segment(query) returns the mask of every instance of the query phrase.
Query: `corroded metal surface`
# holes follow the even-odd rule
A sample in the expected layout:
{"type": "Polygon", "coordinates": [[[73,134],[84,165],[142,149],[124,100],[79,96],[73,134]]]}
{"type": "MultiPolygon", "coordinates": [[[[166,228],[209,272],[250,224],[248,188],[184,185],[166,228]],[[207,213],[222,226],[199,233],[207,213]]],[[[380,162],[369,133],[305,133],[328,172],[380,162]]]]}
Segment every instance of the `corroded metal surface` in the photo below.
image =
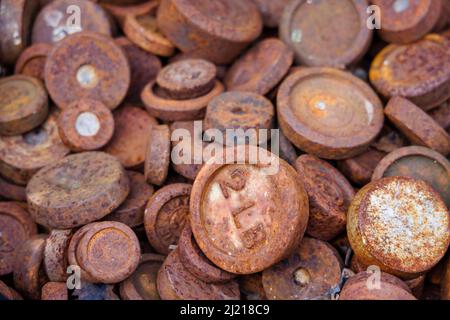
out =
{"type": "Polygon", "coordinates": [[[206,283],[192,275],[183,265],[179,257],[178,251],[174,250],[169,255],[164,262],[158,273],[157,282],[158,289],[161,299],[166,300],[238,300],[240,296],[238,283],[234,280],[224,283],[217,284],[215,283],[206,283]]]}
{"type": "Polygon", "coordinates": [[[0,177],[0,196],[5,198],[6,199],[18,201],[26,202],[26,197],[25,188],[24,186],[20,186],[10,182],[0,177]]]}
{"type": "Polygon", "coordinates": [[[229,0],[220,0],[216,1],[200,0],[194,2],[183,0],[162,0],[157,15],[158,26],[168,39],[182,51],[194,54],[197,58],[204,58],[218,64],[225,64],[231,62],[248,44],[259,36],[262,30],[262,18],[257,8],[251,1],[229,0]]]}
{"type": "Polygon", "coordinates": [[[203,132],[195,132],[195,121],[177,121],[170,124],[171,135],[177,130],[186,130],[186,132],[190,134],[191,139],[189,142],[182,139],[172,141],[172,151],[174,158],[172,158],[172,167],[177,173],[190,180],[194,180],[204,163],[205,157],[203,151],[210,143],[203,141],[203,132]],[[184,150],[190,150],[192,151],[187,161],[181,161],[181,157],[185,156],[184,150]],[[178,153],[174,152],[178,150],[178,153]]]}
{"type": "Polygon", "coordinates": [[[226,158],[222,165],[212,160],[205,164],[195,180],[190,200],[190,220],[193,233],[201,250],[214,264],[229,272],[243,274],[248,274],[261,271],[288,256],[301,240],[306,228],[309,212],[307,195],[295,170],[282,160],[278,159],[271,153],[253,146],[241,146],[227,151],[235,154],[240,153],[244,155],[245,163],[239,164],[226,158]],[[248,152],[260,152],[266,156],[266,167],[260,163],[249,164],[248,152]],[[275,165],[275,161],[279,161],[277,173],[269,176],[265,170],[275,165]]]}
{"type": "Polygon", "coordinates": [[[147,182],[155,185],[162,186],[167,177],[170,163],[171,150],[170,131],[168,125],[160,125],[158,126],[152,126],[148,137],[144,168],[145,178],[147,182]]]}
{"type": "Polygon", "coordinates": [[[231,67],[227,71],[224,81],[228,91],[249,91],[264,95],[276,86],[284,77],[287,73],[293,62],[293,51],[281,41],[275,38],[269,38],[257,43],[241,57],[235,61],[231,67]]]}
{"type": "Polygon", "coordinates": [[[0,134],[10,136],[19,135],[27,132],[37,127],[44,122],[48,114],[48,96],[44,87],[40,81],[33,77],[22,75],[14,75],[16,76],[7,77],[0,80],[0,134]]]}
{"type": "Polygon", "coordinates": [[[263,286],[268,298],[272,300],[329,300],[336,291],[339,286],[343,265],[338,253],[332,246],[323,241],[310,238],[304,238],[299,246],[289,258],[263,271],[262,278],[263,286]]]}
{"type": "Polygon", "coordinates": [[[270,134],[267,130],[273,128],[275,110],[273,105],[268,99],[261,95],[251,92],[228,91],[212,99],[208,104],[204,120],[205,131],[209,129],[218,130],[222,133],[225,139],[223,143],[232,146],[236,144],[256,144],[260,145],[266,143],[270,138],[270,134]],[[245,131],[242,135],[237,131],[228,133],[227,129],[241,129],[245,131]],[[255,130],[246,132],[249,129],[255,130]],[[265,134],[260,133],[266,130],[265,134]]]}
{"type": "Polygon", "coordinates": [[[295,167],[301,178],[309,198],[310,214],[306,233],[316,238],[327,241],[332,239],[341,233],[345,228],[347,221],[346,213],[355,193],[353,188],[344,176],[332,166],[326,162],[310,155],[302,155],[295,161],[295,167]]]}
{"type": "Polygon", "coordinates": [[[372,39],[372,30],[367,27],[367,8],[368,4],[366,0],[346,0],[316,1],[296,0],[290,2],[284,11],[280,25],[280,38],[292,48],[295,52],[297,62],[306,66],[343,68],[360,60],[368,49],[372,39]]]}
{"type": "Polygon", "coordinates": [[[381,131],[384,117],[381,101],[369,86],[361,80],[345,72],[328,68],[302,68],[286,78],[279,89],[277,99],[277,108],[279,125],[288,139],[302,150],[322,158],[331,159],[343,159],[362,153],[381,131]]]}
{"type": "Polygon", "coordinates": [[[274,28],[278,26],[281,21],[281,18],[285,7],[289,4],[290,0],[279,0],[275,1],[269,0],[252,0],[256,5],[260,11],[262,15],[264,26],[274,28]]]}
{"type": "Polygon", "coordinates": [[[0,245],[0,275],[5,275],[11,273],[14,269],[15,255],[16,253],[24,242],[37,233],[37,226],[27,211],[15,202],[0,202],[0,230],[1,238],[0,245]]]}
{"type": "Polygon", "coordinates": [[[447,207],[437,192],[432,189],[430,185],[423,181],[405,177],[388,177],[373,182],[367,185],[358,192],[349,208],[347,230],[351,246],[359,260],[365,265],[378,265],[384,271],[408,279],[414,278],[432,268],[444,255],[450,243],[450,219],[447,207]]]}
{"type": "Polygon", "coordinates": [[[411,146],[398,149],[388,154],[382,159],[374,170],[372,177],[373,181],[389,176],[405,176],[423,180],[427,182],[439,193],[446,204],[450,208],[450,163],[447,159],[437,152],[427,148],[418,146],[411,146]]]}
{"type": "Polygon", "coordinates": [[[226,282],[237,276],[225,271],[216,266],[210,261],[206,257],[199,248],[193,235],[189,224],[187,224],[181,233],[178,245],[178,251],[179,257],[184,266],[188,271],[201,280],[208,283],[221,283],[226,282]]]}
{"type": "Polygon", "coordinates": [[[135,227],[143,224],[145,207],[148,200],[154,192],[154,188],[146,182],[144,175],[138,172],[130,171],[126,171],[130,181],[130,191],[125,201],[116,209],[110,214],[104,218],[105,220],[121,222],[131,227],[135,227]]]}
{"type": "Polygon", "coordinates": [[[27,186],[27,200],[30,212],[35,220],[42,225],[54,228],[68,228],[80,226],[104,217],[118,207],[126,198],[129,192],[129,180],[125,171],[116,158],[101,152],[87,152],[69,156],[44,168],[34,175],[27,186]]]}
{"type": "Polygon", "coordinates": [[[15,288],[26,297],[32,299],[36,300],[40,299],[42,286],[46,281],[46,276],[41,273],[41,266],[43,259],[46,235],[40,234],[32,237],[24,242],[16,252],[16,258],[14,266],[14,271],[13,275],[15,288]]]}
{"type": "Polygon", "coordinates": [[[172,63],[163,68],[159,73],[156,79],[156,82],[164,96],[177,100],[182,100],[194,98],[204,95],[212,90],[215,83],[216,73],[216,69],[215,65],[205,60],[199,59],[185,59],[172,63]]]}
{"type": "MultiPolygon", "coordinates": [[[[40,299],[45,300],[248,300],[449,299],[450,189],[450,0],[0,0],[0,300],[40,299]]],[[[234,305],[228,310],[213,311],[250,315],[262,312],[252,307],[236,309],[234,305]]],[[[196,305],[189,304],[179,312],[193,314],[196,305]]]]}
{"type": "Polygon", "coordinates": [[[62,110],[58,118],[58,131],[62,141],[73,151],[90,151],[99,149],[108,143],[112,138],[114,131],[114,120],[111,111],[101,102],[97,100],[85,99],[76,100],[66,108],[62,110]]]}
{"type": "Polygon", "coordinates": [[[424,110],[428,110],[447,100],[450,96],[450,52],[447,45],[448,41],[443,37],[436,34],[432,34],[425,36],[422,40],[406,45],[400,45],[392,44],[385,47],[375,58],[372,62],[369,76],[371,82],[379,93],[387,98],[395,96],[401,96],[410,100],[424,110]]]}
{"type": "Polygon", "coordinates": [[[111,109],[115,108],[121,103],[128,91],[130,83],[130,69],[128,61],[122,49],[110,38],[93,32],[84,31],[72,35],[55,44],[48,57],[45,69],[45,84],[52,99],[59,108],[63,109],[73,102],[81,98],[98,99],[111,109]]]}
{"type": "Polygon", "coordinates": [[[32,0],[2,0],[0,3],[0,54],[1,60],[7,64],[13,65],[23,50],[28,46],[29,42],[30,26],[38,8],[38,1],[32,0]]]}
{"type": "Polygon", "coordinates": [[[126,105],[113,113],[114,119],[114,133],[111,140],[103,149],[103,151],[110,154],[118,159],[125,168],[132,168],[141,166],[145,160],[145,155],[147,144],[147,138],[151,129],[151,126],[158,124],[156,120],[140,108],[130,105],[126,105]]]}
{"type": "Polygon", "coordinates": [[[405,283],[399,279],[389,274],[382,272],[379,278],[379,286],[376,286],[373,282],[370,282],[370,278],[374,274],[366,272],[362,272],[348,279],[341,292],[339,299],[342,300],[416,300],[405,283]]]}
{"type": "Polygon", "coordinates": [[[76,100],[66,108],[62,110],[58,118],[58,131],[61,138],[65,145],[69,147],[73,152],[90,151],[99,149],[108,143],[112,138],[114,130],[114,121],[112,113],[104,104],[97,100],[85,99],[76,100]]]}
{"type": "Polygon", "coordinates": [[[123,26],[125,20],[128,15],[141,16],[141,15],[154,14],[158,6],[158,0],[147,0],[140,3],[123,5],[123,4],[106,3],[102,3],[102,7],[105,9],[123,26]]]}
{"type": "Polygon", "coordinates": [[[146,207],[144,217],[144,223],[147,236],[150,243],[159,253],[167,255],[171,251],[171,246],[177,244],[189,213],[189,196],[191,192],[192,184],[177,183],[175,184],[167,185],[155,192],[149,200],[146,207]]]}
{"type": "Polygon", "coordinates": [[[73,229],[61,230],[53,229],[50,233],[46,241],[44,252],[43,266],[48,277],[50,281],[59,282],[65,282],[67,278],[67,268],[68,264],[67,257],[67,251],[70,240],[73,234],[73,229]]]}
{"type": "Polygon", "coordinates": [[[148,52],[161,56],[170,56],[174,54],[175,49],[171,42],[159,31],[158,26],[156,22],[156,18],[148,14],[138,16],[132,15],[125,16],[123,30],[126,36],[135,44],[142,49],[148,52]]]}
{"type": "Polygon", "coordinates": [[[120,295],[123,300],[158,300],[160,299],[157,287],[157,282],[156,280],[158,272],[166,258],[164,256],[153,254],[143,254],[139,265],[135,272],[127,279],[120,284],[120,295]]]}
{"type": "Polygon", "coordinates": [[[15,74],[22,74],[37,78],[43,81],[44,79],[44,74],[45,64],[47,60],[47,57],[52,47],[51,45],[43,43],[39,43],[30,46],[23,51],[16,62],[15,67],[15,74]]]}
{"type": "Polygon", "coordinates": [[[392,97],[389,101],[385,109],[385,113],[387,117],[398,129],[405,136],[414,144],[428,147],[444,155],[450,154],[450,137],[445,130],[426,113],[418,107],[406,99],[399,97],[392,97]]]}
{"type": "Polygon", "coordinates": [[[108,284],[113,283],[117,283],[126,279],[135,271],[138,266],[140,258],[140,246],[137,237],[131,228],[120,222],[105,221],[92,223],[88,230],[84,234],[78,243],[76,251],[77,260],[82,268],[90,275],[102,283],[108,284]]]}
{"type": "Polygon", "coordinates": [[[389,43],[409,43],[418,40],[428,33],[432,31],[439,19],[443,10],[443,3],[446,0],[410,0],[406,1],[380,0],[372,0],[373,4],[379,7],[383,19],[379,33],[380,37],[389,43]]]}
{"type": "Polygon", "coordinates": [[[69,295],[67,286],[65,282],[47,282],[42,288],[41,296],[41,300],[56,300],[61,301],[68,300],[68,295],[69,295]]]}
{"type": "Polygon", "coordinates": [[[51,2],[42,9],[37,16],[33,26],[32,39],[32,43],[47,43],[52,44],[60,41],[70,35],[83,31],[89,31],[111,36],[112,32],[112,28],[110,20],[106,12],[98,5],[92,1],[76,0],[57,0],[51,2]],[[79,11],[74,11],[79,13],[79,25],[73,24],[73,9],[75,5],[79,11]],[[68,10],[71,6],[72,10],[68,10]]]}
{"type": "Polygon", "coordinates": [[[205,110],[209,102],[215,97],[221,94],[224,90],[224,86],[220,81],[216,80],[213,89],[204,95],[195,98],[184,100],[176,100],[164,97],[157,91],[156,82],[151,82],[143,89],[141,97],[149,113],[154,116],[162,120],[171,122],[172,121],[177,121],[198,120],[204,118],[205,110]]]}
{"type": "Polygon", "coordinates": [[[374,148],[370,148],[361,154],[347,159],[342,160],[338,162],[338,168],[349,180],[358,185],[363,186],[369,182],[377,165],[386,154],[385,152],[379,151],[374,148]]]}
{"type": "Polygon", "coordinates": [[[115,38],[116,43],[122,48],[129,62],[131,75],[130,82],[130,86],[125,101],[132,103],[141,103],[140,96],[143,89],[149,82],[155,80],[156,77],[161,68],[161,62],[158,57],[141,49],[135,45],[125,37],[115,38]]]}
{"type": "Polygon", "coordinates": [[[40,169],[55,162],[60,160],[67,155],[70,151],[63,143],[58,133],[57,124],[56,120],[57,116],[57,112],[50,112],[50,114],[44,123],[34,130],[21,135],[7,137],[2,135],[0,138],[0,173],[6,178],[19,185],[26,185],[34,174],[40,169]]]}

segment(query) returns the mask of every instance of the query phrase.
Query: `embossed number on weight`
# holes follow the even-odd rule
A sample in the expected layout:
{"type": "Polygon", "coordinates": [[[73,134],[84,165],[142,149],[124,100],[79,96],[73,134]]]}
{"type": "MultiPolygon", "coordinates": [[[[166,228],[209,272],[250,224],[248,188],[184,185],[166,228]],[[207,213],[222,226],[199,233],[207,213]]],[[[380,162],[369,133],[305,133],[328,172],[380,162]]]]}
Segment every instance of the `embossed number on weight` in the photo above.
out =
{"type": "Polygon", "coordinates": [[[242,239],[244,246],[248,249],[249,249],[253,248],[256,244],[260,243],[265,240],[266,236],[266,233],[264,227],[262,223],[260,223],[255,226],[243,232],[242,233],[242,239]]]}
{"type": "Polygon", "coordinates": [[[246,203],[235,209],[232,210],[232,215],[235,222],[236,227],[239,229],[242,227],[238,219],[238,216],[243,212],[253,207],[254,207],[255,203],[254,201],[250,201],[246,203]]]}
{"type": "MultiPolygon", "coordinates": [[[[265,240],[266,236],[264,225],[260,223],[246,230],[242,230],[243,228],[242,224],[240,223],[239,216],[244,212],[250,209],[256,205],[255,201],[251,200],[241,200],[242,204],[237,208],[233,209],[231,212],[236,228],[240,230],[241,239],[245,248],[250,249],[259,243],[265,240]]],[[[247,181],[247,172],[240,168],[237,168],[231,172],[230,176],[231,180],[223,180],[219,182],[220,187],[225,198],[228,199],[230,196],[229,189],[236,191],[240,191],[244,189],[247,181]]]]}
{"type": "Polygon", "coordinates": [[[220,181],[219,183],[222,193],[227,200],[230,196],[229,190],[227,189],[233,189],[231,190],[238,191],[243,190],[246,184],[246,172],[240,168],[233,170],[230,175],[231,179],[232,180],[224,181],[220,181]]]}

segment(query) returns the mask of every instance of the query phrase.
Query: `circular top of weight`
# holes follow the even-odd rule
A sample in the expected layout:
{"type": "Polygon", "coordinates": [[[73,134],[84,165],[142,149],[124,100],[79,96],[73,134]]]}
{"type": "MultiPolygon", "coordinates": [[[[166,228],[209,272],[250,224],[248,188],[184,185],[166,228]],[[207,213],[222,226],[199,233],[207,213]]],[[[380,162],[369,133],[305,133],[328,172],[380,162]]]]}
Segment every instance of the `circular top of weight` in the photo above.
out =
{"type": "Polygon", "coordinates": [[[83,31],[89,31],[111,36],[111,21],[104,9],[100,6],[92,1],[78,0],[55,0],[43,7],[36,18],[33,26],[32,39],[32,43],[48,43],[53,44],[75,33],[83,31]]]}
{"type": "Polygon", "coordinates": [[[43,85],[38,79],[23,75],[16,75],[0,79],[0,134],[5,135],[17,135],[29,131],[38,126],[44,121],[48,113],[48,97],[43,85]]]}
{"type": "Polygon", "coordinates": [[[177,244],[179,237],[186,222],[189,211],[189,197],[192,185],[183,183],[175,183],[163,187],[153,194],[149,200],[146,207],[144,217],[144,224],[146,233],[149,241],[153,248],[162,254],[168,254],[171,249],[170,247],[177,244]]]}
{"type": "Polygon", "coordinates": [[[80,226],[99,219],[111,212],[123,202],[129,193],[129,181],[125,171],[117,159],[103,152],[85,152],[68,156],[43,168],[34,175],[28,184],[26,191],[30,212],[37,222],[43,225],[55,228],[67,228],[80,226]]]}
{"type": "Polygon", "coordinates": [[[432,30],[441,15],[443,5],[441,0],[372,0],[372,4],[378,6],[381,16],[381,28],[378,33],[385,41],[397,43],[407,43],[412,42],[421,38],[432,30]]]}
{"type": "Polygon", "coordinates": [[[371,143],[382,129],[384,116],[382,103],[376,94],[366,83],[346,72],[328,68],[303,68],[288,77],[280,86],[277,98],[278,119],[285,135],[298,147],[303,150],[323,158],[335,159],[346,158],[359,153],[371,143]]]}
{"type": "Polygon", "coordinates": [[[428,182],[441,196],[445,203],[450,207],[450,162],[444,156],[433,150],[424,147],[416,146],[410,146],[397,149],[387,155],[379,162],[372,175],[372,181],[378,180],[384,177],[393,176],[405,176],[423,180],[428,182]]]}
{"type": "Polygon", "coordinates": [[[293,52],[288,46],[278,39],[274,38],[269,38],[259,42],[233,64],[229,69],[226,74],[224,82],[229,91],[249,91],[264,95],[274,88],[287,73],[293,62],[293,52]]]}
{"type": "Polygon", "coordinates": [[[216,75],[216,66],[208,61],[200,59],[186,59],[169,64],[158,73],[156,80],[156,83],[167,96],[174,99],[188,99],[204,95],[214,87],[216,75]]]}
{"type": "Polygon", "coordinates": [[[114,130],[114,121],[112,113],[104,104],[97,100],[85,99],[80,99],[72,103],[66,108],[62,110],[58,118],[58,127],[61,138],[65,144],[75,151],[80,151],[95,150],[101,148],[112,138],[114,130]]]}
{"type": "Polygon", "coordinates": [[[149,134],[151,126],[155,126],[158,125],[157,121],[141,108],[130,105],[126,105],[113,112],[114,122],[114,133],[112,138],[108,144],[102,150],[116,157],[122,164],[125,168],[132,168],[140,166],[144,163],[147,143],[147,138],[149,134]]]}
{"type": "Polygon", "coordinates": [[[268,298],[272,300],[329,300],[340,282],[343,265],[343,263],[337,251],[330,245],[323,241],[312,238],[304,238],[300,245],[289,258],[263,271],[262,278],[263,285],[268,298]]]}
{"type": "Polygon", "coordinates": [[[318,1],[296,0],[290,2],[285,8],[280,25],[280,37],[294,49],[298,61],[302,64],[309,66],[327,66],[344,68],[360,59],[368,49],[372,38],[372,31],[366,26],[368,17],[366,12],[368,5],[366,0],[318,1]]]}
{"type": "Polygon", "coordinates": [[[17,112],[25,113],[20,118],[39,111],[42,107],[43,104],[47,102],[45,90],[42,84],[38,79],[24,75],[14,75],[0,79],[0,121],[11,121],[15,119],[17,112]]]}
{"type": "Polygon", "coordinates": [[[0,135],[19,135],[35,128],[45,121],[48,113],[48,97],[44,87],[38,79],[23,75],[16,75],[0,79],[0,135]]]}
{"type": "Polygon", "coordinates": [[[406,177],[388,177],[372,182],[359,192],[363,192],[359,206],[355,209],[358,216],[358,228],[366,250],[376,259],[388,267],[401,272],[411,274],[427,271],[439,261],[444,255],[450,242],[450,218],[448,210],[441,198],[426,182],[406,177]]]}
{"type": "Polygon", "coordinates": [[[114,121],[112,113],[104,104],[97,100],[85,99],[81,99],[70,104],[66,109],[62,110],[58,118],[58,128],[61,138],[65,144],[75,151],[82,151],[95,150],[104,146],[112,137],[114,130],[114,121]]]}
{"type": "Polygon", "coordinates": [[[284,258],[300,241],[306,228],[308,213],[308,197],[295,170],[285,162],[266,150],[253,146],[240,146],[225,149],[226,159],[219,155],[210,159],[202,168],[194,183],[190,200],[190,215],[192,231],[200,248],[207,258],[222,269],[231,273],[244,274],[254,273],[265,269],[284,258]]]}
{"type": "Polygon", "coordinates": [[[106,221],[102,222],[93,223],[83,236],[78,244],[76,254],[79,263],[84,270],[102,283],[116,283],[122,281],[130,276],[135,271],[138,266],[140,258],[140,247],[138,239],[132,229],[124,224],[119,222],[106,221]]]}
{"type": "Polygon", "coordinates": [[[35,130],[26,133],[22,135],[6,137],[0,137],[0,160],[5,163],[8,167],[14,168],[14,174],[6,177],[17,183],[26,184],[31,175],[38,169],[61,159],[69,153],[70,151],[62,142],[58,133],[56,119],[56,113],[51,113],[43,124],[35,130]],[[22,171],[27,171],[23,175],[22,171]]]}
{"type": "Polygon", "coordinates": [[[59,108],[64,109],[72,102],[81,98],[97,99],[104,103],[109,109],[114,109],[121,103],[127,93],[130,82],[130,69],[128,61],[122,49],[112,39],[100,34],[85,31],[70,36],[55,44],[48,57],[45,69],[45,82],[51,98],[59,108]]]}
{"type": "Polygon", "coordinates": [[[252,3],[248,1],[234,0],[219,0],[215,1],[205,0],[197,0],[193,1],[187,0],[171,0],[172,4],[181,12],[188,21],[196,26],[204,32],[210,35],[232,41],[241,42],[248,42],[253,40],[261,33],[262,25],[262,18],[256,6],[252,3]]]}
{"type": "MultiPolygon", "coordinates": [[[[255,93],[249,92],[230,91],[221,94],[211,100],[208,104],[205,119],[205,129],[217,129],[224,133],[229,129],[241,129],[245,130],[250,129],[269,129],[272,127],[275,110],[271,102],[265,97],[255,93]]],[[[260,141],[259,137],[256,137],[260,143],[265,141],[260,141]]],[[[270,138],[268,134],[266,140],[270,138]]]]}
{"type": "MultiPolygon", "coordinates": [[[[411,44],[405,45],[398,45],[392,44],[385,47],[375,58],[372,63],[369,74],[371,82],[377,90],[385,97],[389,97],[398,95],[407,98],[413,98],[422,96],[428,94],[433,96],[434,91],[450,82],[450,51],[444,37],[436,34],[431,34],[424,37],[423,39],[411,44]]],[[[441,93],[444,96],[436,95],[432,100],[439,99],[439,101],[432,101],[431,105],[445,101],[450,94],[450,91],[441,93]]],[[[412,101],[422,107],[430,107],[421,105],[415,101],[412,101]]]]}

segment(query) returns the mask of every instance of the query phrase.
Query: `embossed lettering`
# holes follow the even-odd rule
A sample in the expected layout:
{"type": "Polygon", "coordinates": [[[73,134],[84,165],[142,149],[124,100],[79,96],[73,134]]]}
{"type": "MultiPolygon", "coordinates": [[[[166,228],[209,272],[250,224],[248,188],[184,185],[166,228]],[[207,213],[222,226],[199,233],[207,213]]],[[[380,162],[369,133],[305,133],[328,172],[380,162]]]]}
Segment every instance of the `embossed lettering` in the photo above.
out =
{"type": "Polygon", "coordinates": [[[231,179],[231,181],[220,181],[219,184],[223,194],[227,200],[230,196],[228,189],[231,189],[235,191],[239,191],[243,189],[244,189],[246,183],[247,177],[247,175],[245,171],[240,168],[236,168],[236,169],[232,171],[230,175],[231,179]]]}
{"type": "Polygon", "coordinates": [[[241,229],[242,226],[241,225],[238,218],[239,215],[246,210],[251,208],[255,206],[255,202],[254,201],[250,201],[246,203],[235,209],[232,210],[232,214],[235,224],[238,229],[241,229]]]}
{"type": "Polygon", "coordinates": [[[248,249],[252,249],[256,244],[260,243],[266,239],[266,233],[264,227],[262,223],[259,223],[259,224],[243,232],[242,233],[242,239],[244,246],[248,249]]]}

